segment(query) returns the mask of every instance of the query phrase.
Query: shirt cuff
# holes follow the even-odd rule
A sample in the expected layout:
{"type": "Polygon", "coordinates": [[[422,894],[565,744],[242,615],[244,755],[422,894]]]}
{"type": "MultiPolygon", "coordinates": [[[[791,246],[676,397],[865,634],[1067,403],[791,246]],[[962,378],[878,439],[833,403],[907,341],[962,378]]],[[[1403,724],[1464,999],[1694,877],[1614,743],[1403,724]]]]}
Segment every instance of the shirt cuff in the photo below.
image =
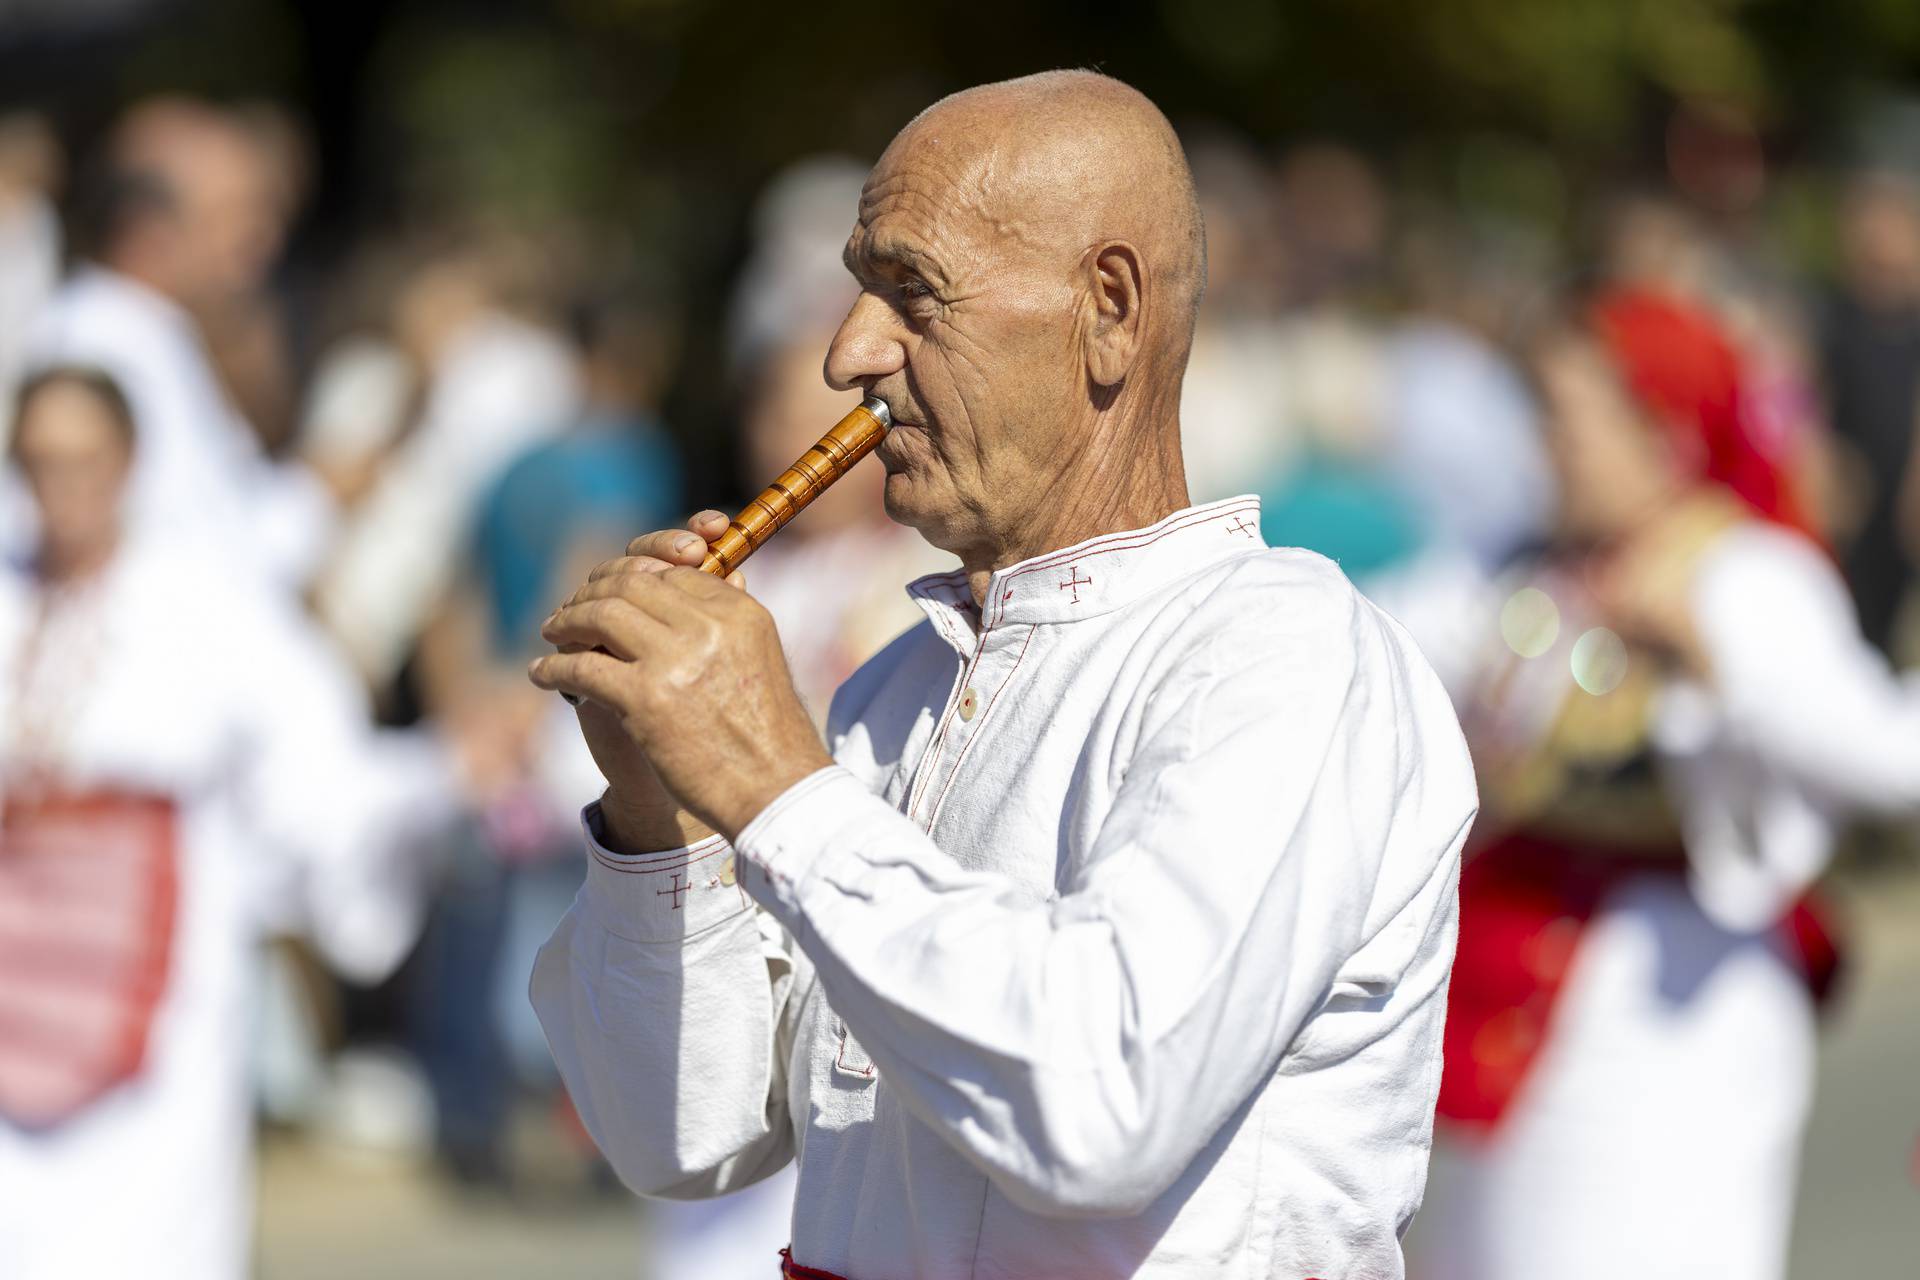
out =
{"type": "Polygon", "coordinates": [[[733,849],[722,836],[714,835],[689,846],[634,855],[615,854],[603,842],[604,825],[598,800],[583,809],[581,820],[588,861],[588,879],[583,894],[602,925],[610,932],[637,943],[676,943],[752,909],[753,903],[736,879],[733,849]]]}
{"type": "Polygon", "coordinates": [[[827,766],[809,775],[781,794],[743,829],[733,844],[741,865],[742,879],[752,893],[778,915],[796,905],[797,890],[822,859],[844,846],[844,830],[875,797],[861,782],[841,766],[827,766]]]}

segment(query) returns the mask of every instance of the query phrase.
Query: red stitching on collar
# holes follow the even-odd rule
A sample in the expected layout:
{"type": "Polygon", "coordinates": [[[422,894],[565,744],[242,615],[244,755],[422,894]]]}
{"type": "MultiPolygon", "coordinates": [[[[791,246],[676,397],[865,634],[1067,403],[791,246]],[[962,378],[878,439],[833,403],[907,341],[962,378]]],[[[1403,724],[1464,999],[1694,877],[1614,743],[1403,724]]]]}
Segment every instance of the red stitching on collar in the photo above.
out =
{"type": "Polygon", "coordinates": [[[1111,539],[1121,539],[1106,545],[1093,544],[1079,549],[1070,548],[1014,570],[998,586],[992,625],[997,627],[1004,618],[1013,580],[1026,574],[1116,551],[1134,549],[1149,545],[1175,532],[1193,528],[1213,520],[1259,510],[1257,501],[1172,517],[1169,523],[1142,536],[1139,531],[1106,536],[1111,539]]]}

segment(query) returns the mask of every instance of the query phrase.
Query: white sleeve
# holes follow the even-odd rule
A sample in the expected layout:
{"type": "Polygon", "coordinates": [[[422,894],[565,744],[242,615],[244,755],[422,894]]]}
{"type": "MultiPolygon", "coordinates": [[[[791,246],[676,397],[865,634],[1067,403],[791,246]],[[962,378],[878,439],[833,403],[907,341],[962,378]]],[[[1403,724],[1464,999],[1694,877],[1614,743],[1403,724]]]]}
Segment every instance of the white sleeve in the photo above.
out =
{"type": "Polygon", "coordinates": [[[444,798],[454,794],[454,772],[440,747],[426,733],[374,731],[361,687],[319,630],[289,604],[266,599],[232,612],[229,650],[241,666],[234,690],[247,731],[239,813],[246,834],[272,865],[257,869],[263,923],[309,934],[331,966],[357,981],[377,981],[398,964],[414,941],[424,906],[426,835],[443,815],[444,798]]]}
{"type": "Polygon", "coordinates": [[[962,870],[924,831],[837,766],[803,779],[754,820],[736,841],[751,892],[787,927],[816,968],[825,995],[906,1106],[1028,1211],[1062,1217],[1136,1214],[1172,1184],[1224,1121],[1270,1074],[1307,1020],[1342,980],[1377,995],[1433,946],[1447,944],[1457,854],[1474,808],[1465,750],[1443,692],[1379,613],[1355,600],[1349,618],[1199,651],[1150,697],[1137,749],[1089,856],[1057,894],[1043,899],[1006,876],[962,870]]]}
{"type": "Polygon", "coordinates": [[[1697,624],[1712,667],[1713,694],[1732,740],[1827,803],[1849,809],[1889,813],[1920,811],[1920,686],[1901,682],[1860,634],[1852,603],[1837,571],[1813,545],[1774,529],[1753,529],[1728,536],[1727,545],[1705,562],[1696,585],[1697,624]]]}
{"type": "Polygon", "coordinates": [[[777,923],[754,906],[734,880],[731,849],[719,836],[686,848],[629,857],[612,853],[598,840],[598,805],[585,814],[588,880],[535,963],[529,992],[565,1085],[586,1127],[624,1182],[639,1195],[690,1199],[734,1190],[774,1173],[791,1159],[795,1147],[785,1092],[793,1025],[812,971],[790,948],[777,923]]]}

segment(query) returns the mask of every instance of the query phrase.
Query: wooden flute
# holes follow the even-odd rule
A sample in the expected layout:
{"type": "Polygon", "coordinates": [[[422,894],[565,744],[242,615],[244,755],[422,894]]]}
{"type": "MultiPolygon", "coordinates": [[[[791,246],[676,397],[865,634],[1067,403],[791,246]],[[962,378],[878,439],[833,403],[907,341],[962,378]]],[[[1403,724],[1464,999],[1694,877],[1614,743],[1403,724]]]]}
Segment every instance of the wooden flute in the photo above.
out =
{"type": "Polygon", "coordinates": [[[892,423],[887,403],[871,395],[844,417],[732,519],[727,530],[712,543],[700,570],[724,578],[733,572],[770,537],[862,459],[880,442],[892,423]]]}
{"type": "MultiPolygon", "coordinates": [[[[711,543],[700,570],[725,579],[774,534],[875,448],[891,426],[891,413],[885,401],[870,395],[836,424],[733,518],[726,530],[711,543]]],[[[577,707],[581,699],[563,692],[563,699],[577,707]]]]}

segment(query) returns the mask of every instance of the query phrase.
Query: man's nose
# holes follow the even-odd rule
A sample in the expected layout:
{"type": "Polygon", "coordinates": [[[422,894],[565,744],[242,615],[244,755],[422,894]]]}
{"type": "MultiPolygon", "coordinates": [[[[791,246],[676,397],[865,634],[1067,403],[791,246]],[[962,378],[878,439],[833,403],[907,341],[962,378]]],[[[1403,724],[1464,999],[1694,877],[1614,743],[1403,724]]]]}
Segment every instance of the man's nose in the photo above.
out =
{"type": "Polygon", "coordinates": [[[826,380],[836,390],[847,391],[857,387],[868,388],[881,379],[904,368],[906,362],[905,327],[892,308],[872,294],[862,293],[856,300],[831,343],[825,365],[826,380]]]}

